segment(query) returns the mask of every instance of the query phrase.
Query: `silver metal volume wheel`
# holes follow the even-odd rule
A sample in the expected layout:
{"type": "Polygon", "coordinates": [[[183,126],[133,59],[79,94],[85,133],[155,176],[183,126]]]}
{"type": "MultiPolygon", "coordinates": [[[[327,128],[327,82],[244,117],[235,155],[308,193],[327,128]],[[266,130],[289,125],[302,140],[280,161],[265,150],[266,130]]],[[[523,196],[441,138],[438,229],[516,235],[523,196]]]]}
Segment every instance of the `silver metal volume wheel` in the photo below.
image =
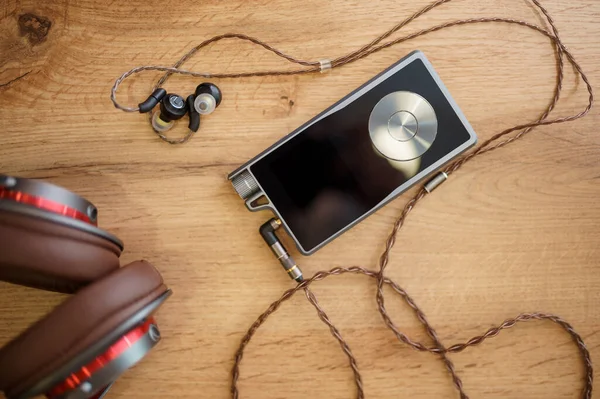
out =
{"type": "Polygon", "coordinates": [[[382,98],[374,107],[369,118],[369,131],[370,137],[376,149],[387,158],[398,161],[408,161],[419,157],[425,153],[433,143],[436,137],[438,124],[434,109],[426,99],[416,93],[405,91],[397,91],[389,94],[382,98]]]}

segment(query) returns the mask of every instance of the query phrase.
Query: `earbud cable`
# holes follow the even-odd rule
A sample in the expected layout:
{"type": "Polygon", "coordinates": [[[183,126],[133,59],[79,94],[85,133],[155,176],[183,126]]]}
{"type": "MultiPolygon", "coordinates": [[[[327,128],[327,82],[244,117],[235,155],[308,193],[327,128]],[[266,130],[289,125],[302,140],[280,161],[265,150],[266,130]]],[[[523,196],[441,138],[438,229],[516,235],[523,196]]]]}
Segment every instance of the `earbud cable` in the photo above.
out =
{"type": "MultiPolygon", "coordinates": [[[[231,393],[234,399],[239,397],[238,383],[242,358],[246,347],[258,329],[282,304],[300,290],[304,291],[308,300],[315,308],[320,319],[326,324],[348,358],[352,370],[357,391],[356,397],[361,399],[365,397],[362,379],[357,361],[348,344],[319,303],[314,293],[309,289],[310,285],[327,277],[347,273],[362,274],[375,279],[377,306],[385,324],[399,340],[418,351],[427,352],[439,357],[446,367],[461,398],[468,398],[461,380],[449,355],[478,344],[521,322],[545,320],[556,324],[568,333],[579,350],[585,371],[585,375],[581,397],[587,399],[592,397],[593,369],[590,354],[582,338],[568,322],[553,314],[536,312],[521,314],[504,322],[480,335],[463,342],[447,346],[443,344],[437,333],[413,298],[396,283],[384,275],[398,233],[404,224],[408,215],[428,193],[422,187],[405,205],[385,243],[385,248],[379,260],[377,272],[357,266],[349,267],[336,267],[327,271],[320,271],[295,287],[284,292],[282,296],[268,307],[251,326],[243,338],[235,355],[232,371],[231,393]],[[388,285],[405,300],[423,326],[434,345],[429,345],[415,341],[400,331],[386,310],[383,289],[384,285],[388,285]]],[[[553,20],[546,9],[536,0],[530,0],[546,19],[551,30],[523,21],[496,17],[457,20],[435,26],[386,42],[384,40],[416,19],[433,9],[452,0],[438,0],[428,5],[362,47],[354,51],[326,63],[329,68],[333,69],[351,63],[399,43],[454,26],[484,23],[502,23],[522,26],[546,36],[552,43],[556,52],[557,77],[552,100],[535,121],[508,128],[492,136],[470,152],[451,163],[443,171],[449,176],[463,165],[475,157],[505,146],[519,139],[536,127],[572,121],[585,116],[591,108],[594,100],[592,88],[586,75],[571,53],[563,43],[553,20]],[[565,58],[585,83],[589,95],[587,106],[580,112],[569,116],[547,119],[561,97],[565,58]]],[[[117,79],[111,91],[111,99],[117,108],[127,112],[137,112],[138,108],[122,106],[116,99],[117,88],[124,80],[132,75],[145,71],[160,71],[165,72],[154,88],[162,86],[172,73],[196,77],[221,79],[260,76],[273,76],[294,75],[320,72],[324,65],[323,61],[305,61],[289,55],[256,38],[242,34],[229,33],[208,39],[189,51],[172,66],[141,66],[126,72],[117,79]],[[251,42],[302,68],[291,70],[275,70],[235,73],[208,73],[188,71],[180,67],[201,49],[222,39],[237,39],[251,42]]],[[[170,139],[161,134],[162,139],[172,144],[186,142],[192,137],[191,133],[180,139],[170,139]]]]}

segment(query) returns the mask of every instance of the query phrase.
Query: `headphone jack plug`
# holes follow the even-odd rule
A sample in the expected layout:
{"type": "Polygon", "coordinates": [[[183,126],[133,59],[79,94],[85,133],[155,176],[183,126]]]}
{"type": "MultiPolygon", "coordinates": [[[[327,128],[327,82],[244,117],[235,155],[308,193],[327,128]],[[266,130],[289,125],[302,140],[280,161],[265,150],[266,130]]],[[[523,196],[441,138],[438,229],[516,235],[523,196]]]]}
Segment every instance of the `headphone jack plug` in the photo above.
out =
{"type": "Polygon", "coordinates": [[[290,277],[297,282],[300,283],[304,281],[302,272],[294,260],[289,254],[275,233],[275,231],[281,227],[281,220],[276,218],[272,218],[261,226],[259,229],[261,236],[270,248],[290,277]]]}

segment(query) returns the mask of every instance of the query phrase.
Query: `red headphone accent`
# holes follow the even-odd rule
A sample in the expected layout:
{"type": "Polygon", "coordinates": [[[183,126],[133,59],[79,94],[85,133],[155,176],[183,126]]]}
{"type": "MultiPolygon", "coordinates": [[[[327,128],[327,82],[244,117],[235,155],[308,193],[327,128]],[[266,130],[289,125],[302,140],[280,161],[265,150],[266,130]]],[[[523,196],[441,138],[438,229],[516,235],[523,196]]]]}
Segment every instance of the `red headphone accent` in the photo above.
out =
{"type": "Polygon", "coordinates": [[[66,392],[78,388],[81,383],[92,377],[94,373],[101,369],[107,364],[116,359],[120,356],[148,333],[152,325],[156,324],[153,318],[149,318],[142,324],[136,327],[123,336],[110,347],[102,354],[69,376],[64,381],[53,388],[46,394],[46,398],[53,399],[59,397],[66,392]]]}
{"type": "Polygon", "coordinates": [[[22,192],[16,191],[12,191],[4,187],[0,187],[0,199],[8,199],[20,203],[33,206],[39,209],[82,221],[97,227],[97,222],[91,220],[89,216],[77,210],[51,200],[35,196],[22,192]]]}

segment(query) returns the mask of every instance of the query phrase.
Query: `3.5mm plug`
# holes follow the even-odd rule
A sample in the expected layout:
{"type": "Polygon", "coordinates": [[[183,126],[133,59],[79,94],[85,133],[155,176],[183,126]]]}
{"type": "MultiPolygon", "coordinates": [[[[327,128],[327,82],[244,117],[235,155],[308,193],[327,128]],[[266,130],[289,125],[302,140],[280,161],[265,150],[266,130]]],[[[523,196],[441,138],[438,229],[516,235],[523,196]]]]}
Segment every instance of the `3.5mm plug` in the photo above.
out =
{"type": "Polygon", "coordinates": [[[281,220],[274,218],[272,218],[261,226],[259,229],[261,235],[290,277],[291,278],[299,283],[303,281],[303,277],[302,272],[294,260],[289,254],[275,233],[275,232],[281,225],[281,220]]]}

